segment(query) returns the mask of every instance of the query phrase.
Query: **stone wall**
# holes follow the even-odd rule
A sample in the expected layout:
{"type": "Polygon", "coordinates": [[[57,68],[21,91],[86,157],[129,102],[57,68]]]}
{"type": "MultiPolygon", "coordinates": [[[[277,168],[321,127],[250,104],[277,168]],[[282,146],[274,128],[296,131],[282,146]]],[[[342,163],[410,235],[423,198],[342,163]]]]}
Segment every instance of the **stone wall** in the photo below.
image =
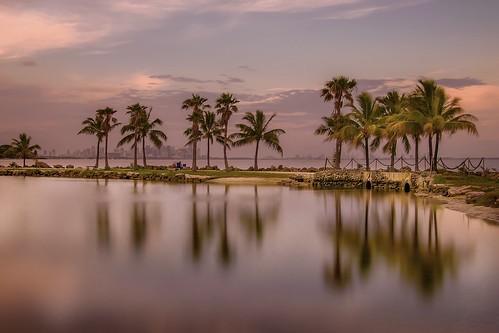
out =
{"type": "Polygon", "coordinates": [[[407,191],[424,191],[429,189],[432,182],[432,178],[424,174],[405,172],[364,171],[360,170],[327,170],[316,173],[313,182],[314,189],[360,189],[365,188],[370,189],[407,191]]]}

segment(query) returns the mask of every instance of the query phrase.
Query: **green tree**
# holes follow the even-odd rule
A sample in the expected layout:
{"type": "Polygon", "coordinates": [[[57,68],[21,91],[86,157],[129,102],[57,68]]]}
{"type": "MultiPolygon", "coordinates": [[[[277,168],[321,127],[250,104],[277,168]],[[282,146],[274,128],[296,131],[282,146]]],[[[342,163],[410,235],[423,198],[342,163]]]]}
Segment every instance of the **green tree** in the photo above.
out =
{"type": "Polygon", "coordinates": [[[236,124],[236,126],[240,131],[231,135],[237,141],[234,141],[234,146],[240,146],[250,144],[256,141],[256,146],[254,162],[254,169],[258,171],[258,156],[260,141],[270,148],[278,152],[282,155],[283,151],[280,145],[279,139],[279,135],[286,133],[283,129],[268,129],[270,123],[276,114],[273,114],[268,120],[263,112],[256,109],[256,113],[246,112],[243,118],[248,124],[236,124]]]}
{"type": "Polygon", "coordinates": [[[463,113],[464,111],[460,104],[460,99],[451,97],[446,93],[444,88],[438,85],[434,80],[426,79],[420,81],[413,94],[414,101],[414,105],[419,112],[424,115],[426,120],[423,128],[428,138],[430,160],[431,170],[437,171],[438,156],[439,148],[443,133],[453,134],[461,130],[465,130],[471,134],[477,135],[478,131],[474,122],[478,119],[471,114],[463,113]],[[432,142],[432,138],[435,138],[434,148],[432,142]]]}
{"type": "Polygon", "coordinates": [[[108,140],[110,131],[116,127],[120,125],[114,115],[117,111],[109,107],[105,107],[107,108],[99,109],[95,112],[103,119],[103,129],[105,140],[105,169],[110,169],[108,161],[108,140]]]}
{"type": "Polygon", "coordinates": [[[397,120],[396,117],[407,112],[408,100],[405,94],[400,95],[397,91],[390,91],[380,99],[380,106],[383,116],[382,120],[383,124],[383,136],[387,141],[383,147],[383,151],[390,154],[391,159],[390,162],[390,170],[394,170],[394,166],[397,149],[397,144],[400,139],[404,145],[405,152],[409,153],[410,145],[407,133],[404,133],[396,130],[391,124],[393,122],[397,120]]]}
{"type": "Polygon", "coordinates": [[[36,158],[37,154],[37,150],[42,149],[38,144],[31,145],[31,140],[32,138],[25,133],[21,133],[19,136],[19,139],[12,139],[12,143],[10,148],[6,152],[14,154],[18,158],[23,158],[23,167],[26,167],[26,158],[36,158]]]}
{"type": "Polygon", "coordinates": [[[225,145],[227,143],[227,139],[222,134],[222,129],[219,124],[216,120],[216,116],[214,112],[208,111],[204,113],[202,122],[201,123],[201,128],[202,138],[207,139],[207,166],[210,167],[210,145],[213,144],[214,140],[221,143],[225,145]]]}
{"type": "Polygon", "coordinates": [[[137,103],[127,107],[127,111],[126,114],[130,116],[128,124],[125,124],[121,129],[121,134],[125,135],[118,143],[118,147],[133,141],[132,147],[134,150],[134,160],[133,167],[136,168],[138,167],[137,161],[137,157],[138,143],[142,137],[141,135],[142,131],[142,124],[144,117],[146,117],[147,110],[146,106],[141,105],[137,103]]]}
{"type": "Polygon", "coordinates": [[[186,119],[192,123],[191,128],[183,132],[189,139],[187,145],[192,144],[192,170],[195,171],[197,170],[197,142],[201,140],[201,136],[200,125],[203,119],[203,112],[211,107],[206,103],[207,99],[200,96],[196,94],[192,94],[192,98],[187,99],[183,101],[182,106],[182,110],[191,110],[191,112],[186,119]]]}
{"type": "Polygon", "coordinates": [[[85,126],[78,132],[78,136],[80,134],[95,135],[97,138],[96,162],[94,168],[98,169],[99,165],[100,149],[100,145],[105,135],[104,126],[104,122],[103,117],[96,113],[95,118],[87,117],[81,124],[85,126]]]}
{"type": "Polygon", "coordinates": [[[379,140],[374,140],[370,145],[369,140],[373,137],[379,137],[381,133],[381,123],[382,109],[379,107],[377,99],[373,98],[371,94],[367,92],[363,92],[356,98],[358,107],[352,104],[352,112],[346,116],[348,120],[347,124],[341,129],[342,137],[347,138],[351,141],[354,146],[359,147],[363,147],[365,152],[365,161],[367,170],[370,170],[369,151],[376,149],[379,144],[379,140]]]}
{"type": "Polygon", "coordinates": [[[234,95],[227,93],[222,93],[216,101],[216,106],[217,114],[221,115],[220,125],[223,127],[224,135],[223,149],[225,169],[228,169],[229,167],[227,156],[227,148],[229,148],[228,125],[232,114],[238,111],[237,103],[241,102],[232,96],[234,95]]]}
{"type": "Polygon", "coordinates": [[[414,143],[415,171],[419,171],[419,145],[425,132],[424,128],[426,121],[426,116],[418,107],[419,99],[415,97],[413,93],[407,96],[407,107],[401,113],[392,115],[388,119],[389,124],[387,126],[389,130],[396,132],[399,137],[401,137],[409,135],[413,139],[414,143]]]}
{"type": "Polygon", "coordinates": [[[154,128],[157,126],[161,126],[163,123],[161,119],[157,118],[151,121],[151,115],[152,109],[150,107],[149,112],[143,113],[140,123],[140,134],[142,141],[143,163],[144,167],[147,167],[146,156],[145,142],[147,137],[152,142],[154,146],[158,148],[158,149],[162,147],[164,141],[168,140],[166,134],[162,131],[154,128]]]}
{"type": "MultiPolygon", "coordinates": [[[[331,80],[327,81],[321,91],[321,95],[325,102],[333,101],[334,106],[331,116],[331,121],[337,122],[340,124],[335,127],[337,132],[340,126],[343,122],[341,110],[344,106],[353,104],[353,98],[352,94],[357,85],[356,79],[351,79],[345,76],[340,76],[338,77],[333,77],[331,80]]],[[[335,151],[334,156],[334,168],[340,168],[341,158],[342,139],[340,137],[336,137],[335,151]]]]}

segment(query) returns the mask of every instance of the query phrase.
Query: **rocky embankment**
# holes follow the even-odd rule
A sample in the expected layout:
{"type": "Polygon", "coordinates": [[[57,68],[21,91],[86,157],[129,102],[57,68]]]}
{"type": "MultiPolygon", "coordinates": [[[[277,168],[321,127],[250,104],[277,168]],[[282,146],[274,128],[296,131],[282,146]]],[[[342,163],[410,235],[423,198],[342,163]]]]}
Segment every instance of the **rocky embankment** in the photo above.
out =
{"type": "Polygon", "coordinates": [[[313,187],[319,189],[363,189],[361,188],[384,190],[400,190],[408,192],[412,191],[417,192],[423,191],[430,192],[433,181],[430,175],[423,173],[401,172],[370,171],[356,170],[327,170],[316,173],[312,182],[313,187]]]}
{"type": "Polygon", "coordinates": [[[112,171],[94,170],[79,168],[53,169],[38,169],[34,168],[18,169],[0,168],[0,176],[20,176],[43,177],[79,178],[90,179],[116,179],[147,180],[169,182],[191,183],[196,182],[202,182],[210,179],[213,177],[192,175],[178,173],[174,174],[160,173],[154,173],[123,171],[112,171]]]}

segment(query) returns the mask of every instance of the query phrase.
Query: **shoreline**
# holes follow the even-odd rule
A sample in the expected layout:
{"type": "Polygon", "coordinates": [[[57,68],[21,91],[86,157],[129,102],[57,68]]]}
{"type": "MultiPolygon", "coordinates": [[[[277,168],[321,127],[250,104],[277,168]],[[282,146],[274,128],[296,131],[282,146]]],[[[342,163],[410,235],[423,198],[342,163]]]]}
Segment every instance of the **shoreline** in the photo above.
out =
{"type": "MultiPolygon", "coordinates": [[[[294,171],[285,172],[279,171],[239,171],[235,174],[221,170],[203,172],[199,171],[194,174],[190,171],[174,170],[139,170],[126,169],[120,170],[91,170],[80,168],[69,169],[37,168],[5,168],[0,168],[0,176],[37,177],[71,178],[84,179],[120,179],[154,181],[176,183],[201,183],[235,185],[253,185],[286,186],[294,188],[307,188],[314,189],[313,182],[316,174],[312,172],[294,171]]],[[[469,217],[482,219],[499,225],[499,208],[480,206],[466,203],[466,196],[444,196],[439,193],[414,189],[413,194],[419,197],[424,197],[441,202],[443,207],[463,213],[469,217]]]]}

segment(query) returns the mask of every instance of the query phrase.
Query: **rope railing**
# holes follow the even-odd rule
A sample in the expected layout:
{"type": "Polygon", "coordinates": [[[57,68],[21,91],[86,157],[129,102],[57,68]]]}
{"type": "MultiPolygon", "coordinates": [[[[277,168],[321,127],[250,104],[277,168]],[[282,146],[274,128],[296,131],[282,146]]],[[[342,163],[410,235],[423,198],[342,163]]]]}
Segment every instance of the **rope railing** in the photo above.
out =
{"type": "MultiPolygon", "coordinates": [[[[475,166],[471,158],[467,158],[465,159],[455,166],[451,166],[445,163],[443,159],[439,158],[437,162],[437,166],[443,169],[451,171],[459,170],[463,170],[467,172],[474,172],[479,169],[485,172],[485,158],[481,158],[475,166]]],[[[415,161],[411,162],[401,156],[393,162],[393,167],[399,163],[401,168],[405,167],[409,167],[414,171],[416,164],[420,167],[421,170],[427,170],[431,165],[426,156],[422,157],[417,163],[415,161]],[[423,162],[425,167],[421,168],[421,167],[423,162]]],[[[390,168],[392,165],[391,161],[387,163],[377,158],[370,161],[369,166],[371,170],[378,170],[378,163],[382,168],[390,168]]],[[[351,158],[347,164],[342,167],[343,170],[348,170],[357,169],[365,164],[358,161],[354,158],[351,158]]],[[[334,164],[326,157],[324,167],[324,171],[328,166],[334,168],[334,164]]],[[[498,172],[495,168],[491,168],[490,171],[498,172]]]]}

